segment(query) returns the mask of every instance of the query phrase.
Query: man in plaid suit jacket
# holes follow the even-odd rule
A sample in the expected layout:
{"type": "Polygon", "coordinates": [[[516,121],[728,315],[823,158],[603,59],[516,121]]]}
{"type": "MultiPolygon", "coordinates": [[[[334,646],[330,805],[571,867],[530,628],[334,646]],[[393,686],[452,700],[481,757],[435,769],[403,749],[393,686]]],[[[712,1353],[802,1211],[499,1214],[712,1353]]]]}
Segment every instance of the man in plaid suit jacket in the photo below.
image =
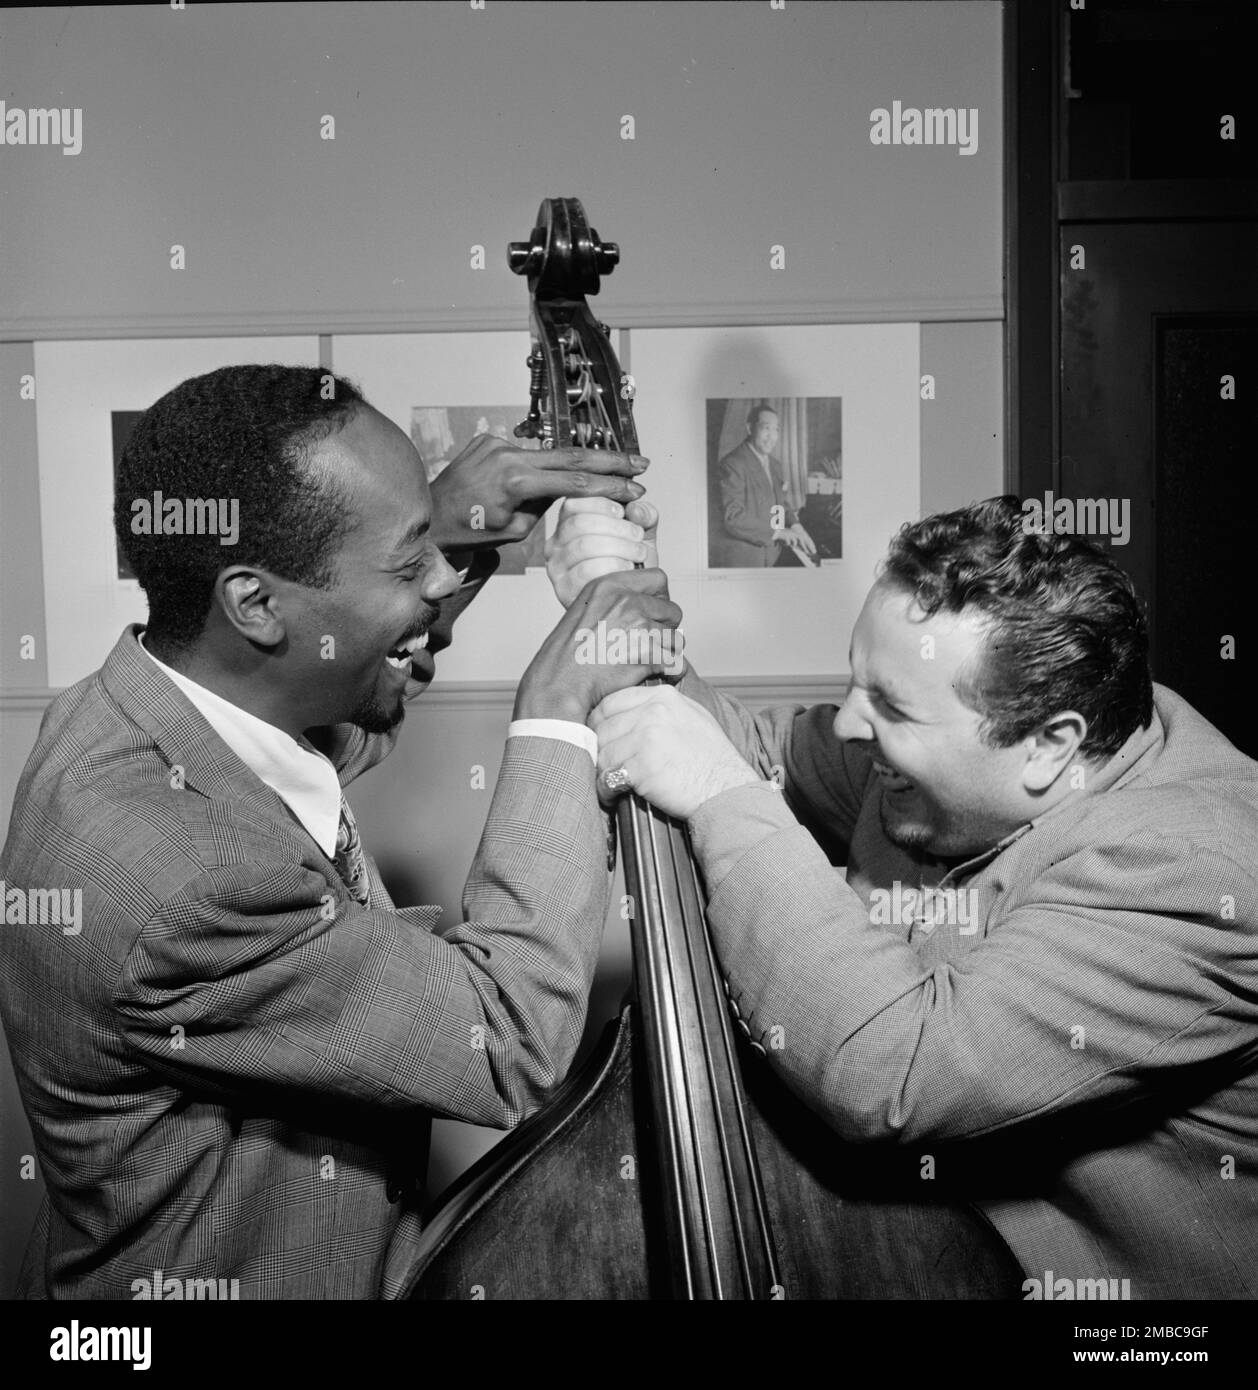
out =
{"type": "MultiPolygon", "coordinates": [[[[642,679],[641,668],[573,668],[572,611],[526,673],[486,828],[467,884],[462,925],[435,936],[438,907],[396,908],[357,839],[340,791],[393,748],[405,698],[424,688],[453,619],[491,568],[477,559],[462,583],[442,553],[466,543],[520,539],[545,498],[576,490],[632,500],[642,490],[622,477],[642,466],[614,454],[525,454],[482,439],[445,472],[431,505],[420,459],[402,432],[369,408],[350,385],[312,369],[242,366],[183,383],[146,413],[127,447],[116,500],[120,537],[151,602],[148,629],[128,628],[102,668],[53,700],[19,787],[1,868],[8,892],[57,889],[80,895],[79,929],[34,921],[0,932],[0,1008],[48,1190],[24,1265],[24,1297],[132,1299],[158,1280],[238,1280],[240,1298],[391,1298],[403,1283],[418,1227],[431,1114],[508,1127],[538,1106],[566,1070],[579,1040],[607,905],[606,828],[593,789],[592,735],[568,721],[566,681],[642,679]],[[220,536],[149,535],[128,528],[132,498],[157,491],[238,497],[239,543],[220,550],[220,536]]],[[[586,616],[676,624],[657,571],[591,588],[586,616]]]]}

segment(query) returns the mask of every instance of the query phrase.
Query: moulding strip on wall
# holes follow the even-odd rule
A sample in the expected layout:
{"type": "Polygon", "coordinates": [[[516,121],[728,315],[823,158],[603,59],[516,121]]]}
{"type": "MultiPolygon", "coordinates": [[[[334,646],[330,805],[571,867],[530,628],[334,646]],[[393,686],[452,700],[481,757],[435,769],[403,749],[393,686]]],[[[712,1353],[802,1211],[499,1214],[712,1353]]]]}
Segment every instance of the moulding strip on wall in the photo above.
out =
{"type": "MultiPolygon", "coordinates": [[[[332,313],[320,310],[249,314],[145,314],[78,317],[32,315],[0,318],[0,341],[81,340],[176,337],[183,338],[416,333],[524,330],[528,323],[520,303],[459,310],[433,306],[404,314],[396,311],[332,313]]],[[[813,299],[806,302],[692,304],[602,305],[609,321],[619,328],[733,327],[779,325],[1003,320],[1003,298],[998,295],[969,298],[954,297],[854,300],[813,299]]]]}
{"type": "Polygon", "coordinates": [[[1060,221],[1071,221],[1251,220],[1258,216],[1258,183],[1248,179],[1187,179],[1181,180],[1071,181],[1057,184],[1057,213],[1060,221]]]}
{"type": "MultiPolygon", "coordinates": [[[[719,690],[749,705],[758,706],[777,703],[798,703],[806,705],[841,700],[851,678],[845,675],[786,675],[773,678],[760,676],[714,677],[708,682],[719,690]]],[[[439,680],[412,704],[411,709],[454,709],[470,711],[511,711],[517,687],[513,681],[481,681],[443,682],[439,680]]],[[[0,717],[41,713],[60,690],[46,687],[24,689],[0,689],[0,717]]]]}
{"type": "Polygon", "coordinates": [[[41,687],[21,688],[10,687],[0,690],[0,717],[41,713],[53,698],[61,692],[59,688],[41,687]]]}

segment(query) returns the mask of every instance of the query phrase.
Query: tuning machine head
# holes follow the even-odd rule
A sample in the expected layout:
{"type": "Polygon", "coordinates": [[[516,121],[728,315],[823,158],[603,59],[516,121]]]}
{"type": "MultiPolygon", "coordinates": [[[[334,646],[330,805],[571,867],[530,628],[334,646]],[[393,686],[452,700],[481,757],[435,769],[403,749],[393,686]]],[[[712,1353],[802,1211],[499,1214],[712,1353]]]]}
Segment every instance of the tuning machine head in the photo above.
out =
{"type": "Polygon", "coordinates": [[[589,227],[580,199],[572,198],[544,199],[539,209],[537,222],[528,242],[511,242],[508,247],[508,265],[512,272],[528,277],[530,291],[575,298],[598,293],[601,276],[611,273],[620,260],[618,244],[601,242],[596,231],[589,227]]]}

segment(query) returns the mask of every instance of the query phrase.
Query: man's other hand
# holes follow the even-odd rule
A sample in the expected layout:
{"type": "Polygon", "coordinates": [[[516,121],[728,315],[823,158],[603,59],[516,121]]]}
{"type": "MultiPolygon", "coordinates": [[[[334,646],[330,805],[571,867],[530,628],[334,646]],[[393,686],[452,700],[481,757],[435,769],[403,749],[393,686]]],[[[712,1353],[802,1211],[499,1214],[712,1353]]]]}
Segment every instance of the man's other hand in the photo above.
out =
{"type": "Polygon", "coordinates": [[[816,544],[802,523],[797,521],[789,529],[789,533],[796,539],[790,543],[799,545],[807,554],[815,556],[817,552],[816,544]]]}
{"type": "Polygon", "coordinates": [[[790,528],[774,530],[772,538],[775,542],[789,546],[810,556],[816,556],[816,545],[809,533],[800,523],[796,522],[790,528]]]}
{"type": "Polygon", "coordinates": [[[633,501],[624,507],[607,496],[568,499],[560,510],[558,527],[546,543],[546,569],[559,600],[566,609],[591,580],[612,573],[633,569],[638,563],[650,569],[658,566],[656,539],[659,511],[647,501],[633,501]]]}
{"type": "Polygon", "coordinates": [[[649,676],[675,673],[679,665],[681,609],[668,598],[666,575],[657,568],[604,575],[584,587],[542,646],[524,674],[517,693],[514,718],[556,718],[585,723],[590,711],[611,692],[639,684],[649,676]]]}
{"type": "Polygon", "coordinates": [[[556,498],[606,498],[617,504],[631,503],[644,493],[641,485],[631,480],[647,468],[646,458],[603,450],[575,449],[525,450],[488,435],[478,435],[432,482],[433,515],[432,534],[436,543],[446,552],[483,549],[523,540],[556,498]]]}
{"type": "Polygon", "coordinates": [[[633,790],[667,814],[686,820],[707,800],[734,787],[759,784],[762,780],[735,748],[710,712],[669,685],[622,689],[605,697],[588,721],[598,737],[599,795],[608,798],[602,774],[622,768],[629,779],[624,791],[633,790]]]}

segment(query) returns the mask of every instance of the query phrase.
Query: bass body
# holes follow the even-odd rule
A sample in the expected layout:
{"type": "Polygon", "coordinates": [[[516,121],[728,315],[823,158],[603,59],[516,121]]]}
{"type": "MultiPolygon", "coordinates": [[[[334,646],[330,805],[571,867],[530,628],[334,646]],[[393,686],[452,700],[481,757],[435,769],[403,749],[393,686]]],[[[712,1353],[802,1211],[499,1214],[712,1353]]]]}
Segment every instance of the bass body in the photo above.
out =
{"type": "MultiPolygon", "coordinates": [[[[662,1212],[663,1194],[655,1177],[651,1107],[635,1078],[646,1071],[634,1038],[634,1009],[628,1006],[609,1024],[597,1048],[543,1109],[523,1123],[453,1185],[432,1212],[416,1255],[411,1298],[418,1300],[480,1299],[637,1300],[673,1299],[676,1263],[662,1212]]],[[[984,1217],[962,1203],[901,1202],[845,1195],[843,1144],[786,1092],[748,1048],[742,1057],[750,1117],[782,1282],[765,1296],[817,1300],[1020,1299],[1023,1274],[1007,1247],[984,1217]]]]}

